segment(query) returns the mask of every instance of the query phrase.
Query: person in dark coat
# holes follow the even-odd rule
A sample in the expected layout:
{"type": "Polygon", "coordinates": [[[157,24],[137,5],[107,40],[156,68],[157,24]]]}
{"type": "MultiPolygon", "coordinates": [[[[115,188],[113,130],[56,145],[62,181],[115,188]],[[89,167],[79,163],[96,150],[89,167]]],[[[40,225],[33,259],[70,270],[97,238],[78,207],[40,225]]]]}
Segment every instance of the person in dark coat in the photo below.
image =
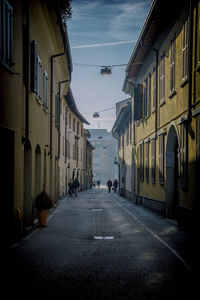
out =
{"type": "Polygon", "coordinates": [[[118,182],[116,178],[113,183],[114,191],[116,193],[118,185],[118,182]]]}
{"type": "Polygon", "coordinates": [[[73,185],[73,181],[71,178],[68,183],[68,190],[69,196],[73,197],[73,189],[74,191],[73,185]]]}
{"type": "Polygon", "coordinates": [[[106,183],[108,187],[108,191],[110,194],[111,191],[112,183],[111,179],[108,179],[106,183]]]}
{"type": "Polygon", "coordinates": [[[75,193],[75,197],[77,197],[77,192],[80,185],[77,177],[76,177],[73,183],[74,193],[75,193]]]}

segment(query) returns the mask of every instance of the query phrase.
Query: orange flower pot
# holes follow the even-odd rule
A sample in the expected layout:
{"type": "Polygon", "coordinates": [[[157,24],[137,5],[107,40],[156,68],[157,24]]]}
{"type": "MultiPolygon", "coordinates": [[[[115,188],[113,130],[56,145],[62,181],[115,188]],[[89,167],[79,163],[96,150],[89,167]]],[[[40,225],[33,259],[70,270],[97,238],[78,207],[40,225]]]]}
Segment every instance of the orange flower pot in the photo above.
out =
{"type": "Polygon", "coordinates": [[[48,210],[39,210],[38,212],[39,224],[41,227],[45,227],[47,222],[48,212],[48,210]]]}

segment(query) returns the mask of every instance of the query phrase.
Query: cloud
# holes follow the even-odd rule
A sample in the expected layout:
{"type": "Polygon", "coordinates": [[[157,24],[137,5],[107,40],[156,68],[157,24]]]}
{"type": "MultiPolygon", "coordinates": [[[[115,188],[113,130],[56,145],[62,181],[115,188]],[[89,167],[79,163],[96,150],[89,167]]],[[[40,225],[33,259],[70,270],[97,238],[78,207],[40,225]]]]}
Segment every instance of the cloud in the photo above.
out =
{"type": "Polygon", "coordinates": [[[130,41],[126,41],[112,42],[108,43],[94,44],[82,45],[76,46],[72,46],[71,49],[89,48],[94,47],[100,47],[113,46],[123,44],[134,43],[137,41],[135,40],[128,40],[130,41]]]}
{"type": "MultiPolygon", "coordinates": [[[[128,41],[137,38],[149,6],[149,2],[153,0],[108,0],[83,0],[81,1],[73,1],[73,16],[68,25],[70,36],[70,40],[72,43],[74,49],[78,43],[84,46],[89,44],[93,44],[96,39],[101,46],[90,46],[93,47],[103,47],[103,44],[112,41],[118,42],[119,41],[128,41]],[[72,28],[70,25],[73,23],[72,28]]],[[[83,49],[87,47],[79,47],[83,49]]]]}

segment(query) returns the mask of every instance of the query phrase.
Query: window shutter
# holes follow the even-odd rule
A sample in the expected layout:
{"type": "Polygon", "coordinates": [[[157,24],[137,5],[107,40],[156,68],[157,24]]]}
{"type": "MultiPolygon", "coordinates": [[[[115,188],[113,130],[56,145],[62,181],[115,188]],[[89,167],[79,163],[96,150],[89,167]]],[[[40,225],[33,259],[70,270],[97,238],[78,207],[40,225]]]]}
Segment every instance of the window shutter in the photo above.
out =
{"type": "Polygon", "coordinates": [[[146,182],[149,182],[149,142],[146,142],[146,149],[145,164],[145,172],[146,182]]]}
{"type": "Polygon", "coordinates": [[[156,158],[155,160],[156,152],[156,142],[155,137],[153,140],[152,138],[151,145],[151,179],[152,183],[155,183],[155,166],[156,158]]]}
{"type": "Polygon", "coordinates": [[[144,83],[143,96],[143,103],[144,101],[143,106],[144,110],[143,113],[145,119],[147,116],[147,78],[144,83]]]}
{"type": "Polygon", "coordinates": [[[187,133],[186,126],[187,126],[184,122],[182,125],[181,123],[180,132],[181,139],[180,144],[180,162],[179,166],[180,174],[180,184],[184,187],[186,186],[187,170],[187,168],[186,145],[187,147],[186,142],[187,133]]]}
{"type": "Polygon", "coordinates": [[[155,108],[156,104],[156,95],[157,97],[156,92],[156,83],[157,85],[156,78],[156,68],[154,68],[153,71],[153,110],[155,108]]]}
{"type": "Polygon", "coordinates": [[[137,109],[138,113],[138,120],[142,119],[143,107],[143,86],[142,84],[138,84],[137,89],[137,100],[138,104],[136,105],[138,105],[137,109]]]}
{"type": "Polygon", "coordinates": [[[147,83],[147,116],[150,116],[151,112],[151,74],[149,74],[147,81],[148,85],[147,83]]]}
{"type": "Polygon", "coordinates": [[[31,91],[35,93],[36,93],[37,83],[37,49],[36,51],[37,45],[35,41],[32,41],[31,44],[31,91]]]}
{"type": "Polygon", "coordinates": [[[135,86],[134,93],[134,121],[138,120],[138,108],[137,93],[137,86],[135,86]]]}

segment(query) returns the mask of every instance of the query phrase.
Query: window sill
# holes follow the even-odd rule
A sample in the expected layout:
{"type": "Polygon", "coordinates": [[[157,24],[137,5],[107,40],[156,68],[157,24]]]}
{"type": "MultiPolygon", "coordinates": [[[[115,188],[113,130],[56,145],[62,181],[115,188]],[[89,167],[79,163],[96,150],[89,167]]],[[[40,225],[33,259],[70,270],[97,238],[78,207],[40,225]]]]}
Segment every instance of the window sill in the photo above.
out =
{"type": "Polygon", "coordinates": [[[44,112],[48,114],[48,106],[43,106],[43,108],[44,112]]]}
{"type": "MultiPolygon", "coordinates": [[[[12,74],[21,74],[19,73],[14,72],[12,67],[7,64],[3,61],[1,61],[1,65],[6,69],[12,74]]],[[[11,65],[14,66],[14,63],[11,65]]]]}
{"type": "Polygon", "coordinates": [[[164,105],[165,103],[165,99],[162,99],[159,105],[160,107],[164,105]]]}
{"type": "Polygon", "coordinates": [[[178,93],[174,90],[171,90],[169,96],[167,96],[171,99],[178,93]]]}
{"type": "Polygon", "coordinates": [[[198,62],[198,64],[195,70],[195,72],[200,72],[200,62],[198,62]]]}
{"type": "Polygon", "coordinates": [[[145,121],[149,119],[151,115],[150,113],[149,116],[148,114],[145,118],[145,121]]]}
{"type": "Polygon", "coordinates": [[[37,96],[36,95],[36,100],[39,105],[41,105],[41,98],[37,96]]]}
{"type": "Polygon", "coordinates": [[[181,85],[179,86],[183,88],[188,82],[188,78],[184,78],[186,79],[183,79],[181,85]]]}

